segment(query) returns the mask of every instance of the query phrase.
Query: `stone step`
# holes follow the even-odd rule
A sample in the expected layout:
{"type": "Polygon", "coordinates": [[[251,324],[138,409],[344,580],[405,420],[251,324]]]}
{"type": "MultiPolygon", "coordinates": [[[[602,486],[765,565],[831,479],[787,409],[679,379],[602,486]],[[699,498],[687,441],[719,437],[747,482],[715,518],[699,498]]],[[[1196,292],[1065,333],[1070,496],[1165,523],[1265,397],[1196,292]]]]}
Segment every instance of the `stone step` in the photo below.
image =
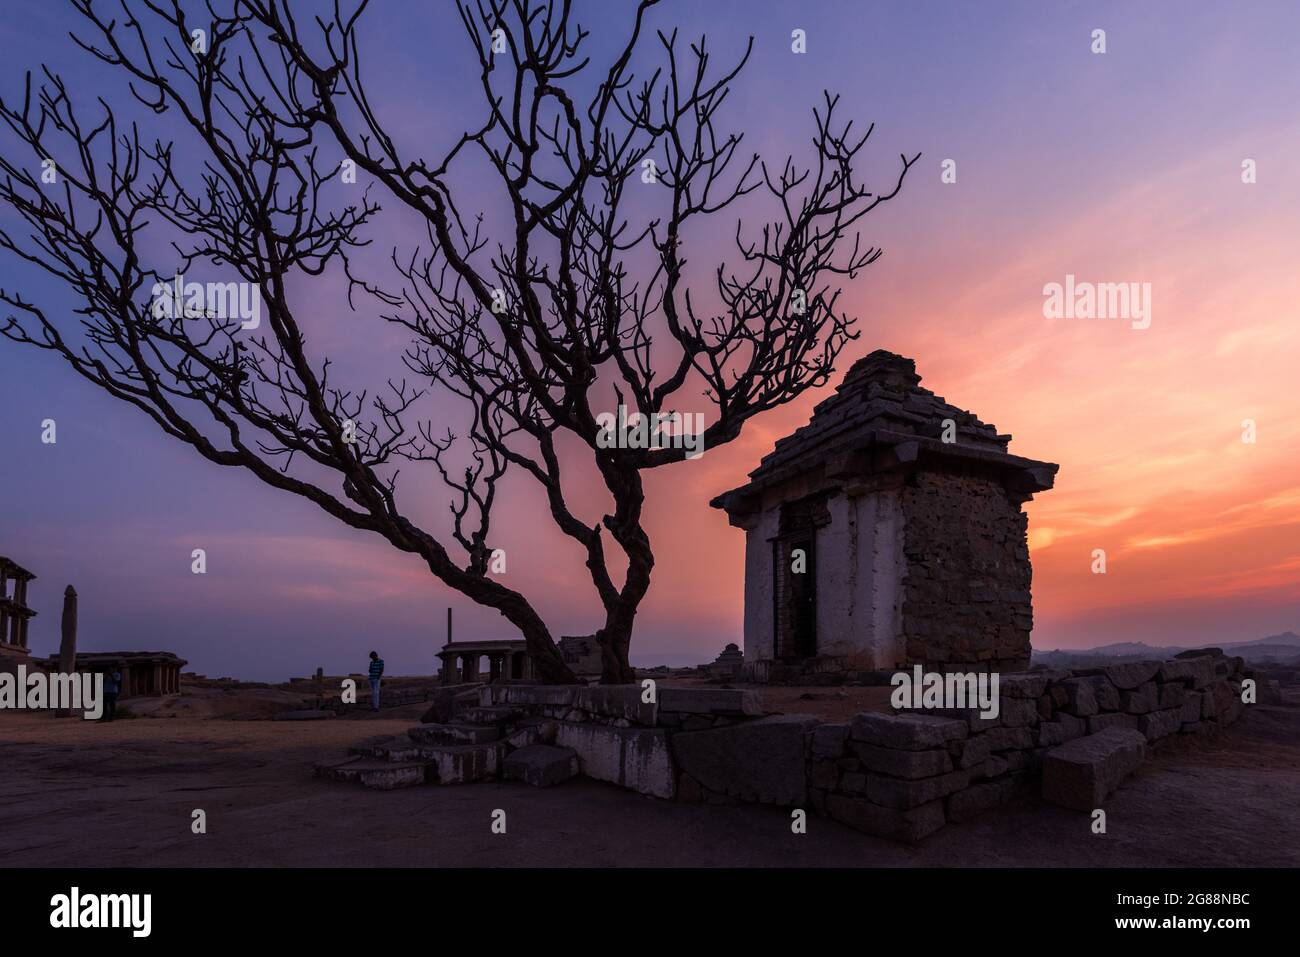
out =
{"type": "Polygon", "coordinates": [[[348,753],[355,756],[397,762],[421,760],[423,743],[412,740],[407,734],[383,736],[368,739],[350,747],[348,753]]]}
{"type": "Polygon", "coordinates": [[[426,745],[421,750],[423,759],[429,762],[429,782],[441,784],[460,784],[499,777],[506,750],[505,745],[499,741],[475,745],[426,745]]]}
{"type": "Polygon", "coordinates": [[[481,723],[477,724],[458,721],[454,723],[429,723],[408,729],[407,736],[413,741],[423,744],[480,744],[498,740],[501,736],[501,729],[499,725],[490,723],[481,723]]]}
{"type": "Polygon", "coordinates": [[[388,790],[424,784],[428,781],[432,762],[423,761],[396,762],[356,756],[329,762],[321,762],[314,766],[317,775],[333,780],[351,783],[359,783],[366,787],[381,790],[388,790]]]}
{"type": "Polygon", "coordinates": [[[561,783],[579,774],[578,756],[574,749],[542,744],[533,744],[516,749],[504,759],[504,776],[508,779],[518,780],[535,787],[546,787],[561,783]]]}
{"type": "Polygon", "coordinates": [[[497,725],[504,724],[521,716],[522,712],[518,709],[508,705],[481,705],[457,711],[457,723],[474,724],[492,724],[497,725]]]}

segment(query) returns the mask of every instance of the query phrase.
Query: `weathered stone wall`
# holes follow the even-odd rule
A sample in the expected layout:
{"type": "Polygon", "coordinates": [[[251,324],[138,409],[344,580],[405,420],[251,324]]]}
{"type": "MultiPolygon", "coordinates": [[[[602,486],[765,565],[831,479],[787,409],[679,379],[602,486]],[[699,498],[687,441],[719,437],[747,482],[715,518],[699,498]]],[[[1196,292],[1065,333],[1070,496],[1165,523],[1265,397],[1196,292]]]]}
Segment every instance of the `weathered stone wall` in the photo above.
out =
{"type": "Polygon", "coordinates": [[[1238,718],[1242,710],[1243,659],[1205,655],[1191,658],[1119,664],[1075,672],[1028,672],[1000,675],[998,717],[981,718],[978,709],[893,713],[862,713],[846,724],[826,724],[808,715],[762,715],[757,694],[748,690],[659,688],[656,704],[642,702],[642,686],[491,686],[482,690],[483,705],[507,706],[546,724],[544,740],[576,751],[580,773],[662,798],[719,804],[760,803],[802,808],[879,837],[918,841],[951,822],[961,823],[1024,792],[1041,788],[1046,799],[1082,810],[1093,808],[1144,758],[1149,748],[1172,736],[1215,732],[1238,718]]]}
{"type": "Polygon", "coordinates": [[[903,581],[902,625],[907,664],[922,664],[929,670],[1017,671],[1029,666],[1032,619],[1030,562],[1027,544],[1027,516],[996,480],[970,475],[918,472],[903,491],[904,543],[906,575],[903,581]]]}
{"type": "Polygon", "coordinates": [[[775,621],[773,602],[775,576],[772,561],[772,540],[779,527],[780,504],[763,512],[747,535],[745,590],[745,676],[756,683],[833,683],[861,672],[893,668],[904,663],[901,617],[901,583],[906,571],[903,553],[902,513],[899,489],[889,489],[852,494],[839,493],[829,496],[826,507],[831,521],[815,530],[817,655],[802,659],[773,660],[775,621]]]}
{"type": "Polygon", "coordinates": [[[1121,664],[1077,672],[1031,672],[999,676],[1000,705],[997,719],[981,718],[977,710],[858,715],[850,724],[818,726],[810,740],[809,798],[816,811],[865,832],[894,839],[919,840],[950,822],[961,822],[1006,801],[1022,790],[1043,786],[1044,796],[1070,807],[1090,810],[1131,768],[1134,741],[1139,761],[1145,749],[1172,735],[1214,732],[1241,714],[1242,658],[1203,657],[1121,664]],[[1097,742],[1097,754],[1083,756],[1086,774],[1070,776],[1070,763],[1079,764],[1079,755],[1061,754],[1061,775],[1052,773],[1053,757],[1075,742],[1097,742]]]}

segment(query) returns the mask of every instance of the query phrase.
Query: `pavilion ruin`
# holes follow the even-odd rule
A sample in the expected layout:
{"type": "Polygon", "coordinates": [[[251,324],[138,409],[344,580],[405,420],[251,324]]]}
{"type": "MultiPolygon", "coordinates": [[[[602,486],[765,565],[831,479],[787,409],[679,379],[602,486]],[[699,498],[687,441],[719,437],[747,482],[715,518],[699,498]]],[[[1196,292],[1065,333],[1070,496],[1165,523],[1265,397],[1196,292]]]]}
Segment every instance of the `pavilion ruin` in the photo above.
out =
{"type": "Polygon", "coordinates": [[[1026,517],[1021,507],[1034,493],[1051,489],[1058,466],[1009,454],[1009,437],[922,387],[912,359],[878,350],[853,364],[835,393],[816,406],[810,422],[776,444],[743,486],[717,496],[710,504],[727,512],[731,524],[745,530],[744,671],[754,681],[799,681],[830,673],[904,668],[918,664],[935,671],[1023,670],[1029,665],[1032,616],[1026,517]]]}
{"type": "MultiPolygon", "coordinates": [[[[139,652],[77,652],[74,668],[79,673],[106,673],[114,667],[123,675],[119,699],[143,696],[162,696],[180,693],[181,670],[188,662],[167,651],[143,651],[139,652]]],[[[58,654],[39,662],[40,666],[50,672],[57,672],[60,667],[58,654]]]]}
{"type": "Polygon", "coordinates": [[[36,576],[8,558],[0,556],[0,655],[25,658],[29,653],[29,621],[38,614],[27,604],[27,586],[36,576]]]}
{"type": "Polygon", "coordinates": [[[484,657],[489,662],[486,680],[490,683],[505,679],[525,681],[533,679],[533,668],[531,660],[526,651],[526,641],[522,639],[447,642],[437,655],[441,661],[440,678],[442,684],[474,683],[485,680],[481,673],[480,664],[484,657]]]}

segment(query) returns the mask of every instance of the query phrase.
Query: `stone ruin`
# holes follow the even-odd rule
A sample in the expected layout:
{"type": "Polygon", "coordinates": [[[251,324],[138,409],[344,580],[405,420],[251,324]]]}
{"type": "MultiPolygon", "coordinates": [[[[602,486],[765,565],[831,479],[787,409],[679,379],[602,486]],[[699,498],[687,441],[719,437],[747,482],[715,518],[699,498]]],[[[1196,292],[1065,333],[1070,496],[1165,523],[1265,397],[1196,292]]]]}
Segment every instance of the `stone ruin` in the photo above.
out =
{"type": "Polygon", "coordinates": [[[746,678],[757,682],[814,683],[818,675],[904,668],[917,664],[934,671],[1016,671],[1029,667],[1032,618],[1027,519],[1020,506],[1035,493],[1052,488],[1058,465],[1009,454],[1010,437],[920,386],[912,359],[877,350],[854,364],[834,394],[816,406],[810,422],[779,442],[741,486],[716,497],[710,504],[727,512],[731,524],[745,530],[744,654],[746,678]]]}
{"type": "Polygon", "coordinates": [[[825,723],[813,715],[765,714],[756,690],[658,686],[655,701],[647,703],[642,685],[546,686],[500,683],[448,691],[419,725],[400,735],[363,742],[341,759],[319,762],[314,769],[322,777],[382,789],[512,778],[534,786],[554,786],[578,774],[665,800],[718,804],[754,803],[806,810],[875,836],[917,842],[949,823],[964,822],[1018,796],[1038,792],[1048,801],[1085,813],[1097,808],[1151,752],[1170,740],[1217,733],[1241,716],[1245,680],[1256,678],[1240,657],[1197,651],[1166,661],[1128,662],[1079,671],[1033,671],[1001,676],[997,717],[983,717],[977,708],[929,712],[861,713],[844,723],[825,723]]]}
{"type": "Polygon", "coordinates": [[[703,666],[703,669],[711,679],[722,681],[733,681],[741,679],[743,675],[744,656],[736,643],[727,643],[723,650],[718,656],[713,663],[703,666]]]}
{"type": "Polygon", "coordinates": [[[602,671],[602,656],[600,648],[593,636],[562,636],[558,642],[558,648],[564,661],[575,675],[600,675],[602,671]]]}
{"type": "Polygon", "coordinates": [[[37,613],[28,605],[27,596],[28,585],[36,576],[10,559],[0,556],[0,667],[7,661],[11,664],[27,661],[29,656],[29,622],[37,613]]]}
{"type": "MultiPolygon", "coordinates": [[[[82,652],[77,654],[73,667],[77,673],[107,673],[111,670],[118,670],[123,677],[119,696],[121,700],[143,696],[159,697],[180,693],[181,673],[187,661],[168,651],[141,651],[137,652],[82,652]]],[[[51,674],[61,669],[59,655],[52,655],[37,664],[51,674]]]]}

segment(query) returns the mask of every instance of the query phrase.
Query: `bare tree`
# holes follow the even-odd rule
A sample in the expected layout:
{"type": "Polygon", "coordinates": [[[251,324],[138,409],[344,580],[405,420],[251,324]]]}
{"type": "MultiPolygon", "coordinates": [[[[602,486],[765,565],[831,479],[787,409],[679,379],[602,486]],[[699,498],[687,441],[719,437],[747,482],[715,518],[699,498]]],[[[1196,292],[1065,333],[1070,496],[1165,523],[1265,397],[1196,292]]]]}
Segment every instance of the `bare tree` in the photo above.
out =
{"type": "Polygon", "coordinates": [[[619,404],[647,418],[682,411],[682,395],[708,402],[705,451],[736,438],[747,420],[826,382],[857,321],[836,309],[841,284],[881,255],[859,238],[859,220],[897,194],[915,157],[906,158],[884,193],[867,190],[853,168],[870,134],[837,119],[837,97],[815,109],[810,164],[773,166],[741,151],[742,134],[719,128],[720,111],[753,43],[727,69],[715,69],[704,39],[682,46],[675,32],[650,34],[646,16],[659,0],[639,0],[628,37],[607,72],[593,74],[569,0],[482,0],[457,7],[479,67],[483,120],[433,160],[408,153],[363,84],[358,31],[367,0],[300,23],[286,0],[210,0],[201,19],[191,19],[178,0],[71,0],[81,22],[76,43],[117,72],[168,139],[150,137],[101,97],[85,119],[61,76],[46,66],[37,84],[29,73],[22,102],[0,101],[7,139],[0,155],[0,197],[28,228],[0,230],[0,248],[53,276],[77,301],[71,320],[9,288],[0,293],[10,312],[0,329],[10,340],[57,352],[82,376],[151,417],[162,430],[217,464],[241,468],[422,559],[437,578],[518,627],[543,681],[574,680],[530,600],[491,575],[492,512],[501,479],[516,471],[538,482],[557,528],[580,546],[603,616],[593,634],[603,653],[603,682],[634,681],[628,655],[635,614],[650,584],[654,558],[643,523],[643,473],[685,458],[681,442],[642,448],[605,447],[599,416],[619,404]],[[327,274],[346,277],[350,309],[410,331],[402,376],[367,390],[333,383],[330,359],[309,354],[300,283],[327,274]],[[159,290],[195,269],[233,278],[258,294],[267,321],[254,331],[224,310],[159,309],[159,290]],[[736,220],[734,261],[701,273],[688,267],[689,226],[753,202],[764,216],[756,232],[736,220]],[[453,493],[447,533],[425,530],[398,503],[400,465],[429,462],[453,493]],[[607,494],[608,512],[595,520],[571,505],[573,461],[594,470],[607,494]],[[425,231],[416,248],[395,249],[376,266],[362,250],[383,227],[410,218],[425,231]],[[429,394],[459,396],[469,426],[462,436],[419,415],[429,394]],[[489,240],[484,208],[468,210],[471,195],[495,204],[507,226],[489,240]],[[496,195],[462,185],[466,163],[489,172],[496,195]],[[638,76],[632,62],[645,56],[661,65],[638,76]],[[342,192],[351,171],[365,187],[342,192]],[[377,194],[399,208],[382,216],[377,194]]]}

